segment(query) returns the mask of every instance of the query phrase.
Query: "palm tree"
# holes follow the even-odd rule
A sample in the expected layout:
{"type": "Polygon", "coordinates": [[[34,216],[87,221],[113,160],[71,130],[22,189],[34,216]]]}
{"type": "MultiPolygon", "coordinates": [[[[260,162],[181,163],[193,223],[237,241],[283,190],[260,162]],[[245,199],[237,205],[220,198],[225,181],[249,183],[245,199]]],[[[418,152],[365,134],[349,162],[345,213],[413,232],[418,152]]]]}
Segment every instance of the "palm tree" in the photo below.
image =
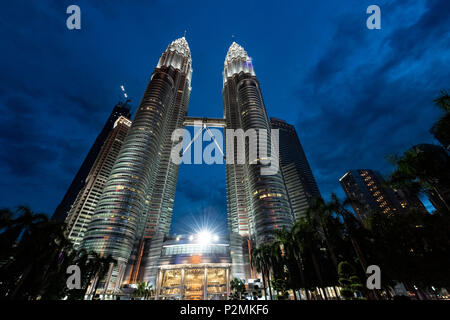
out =
{"type": "Polygon", "coordinates": [[[347,206],[353,201],[347,198],[342,203],[339,198],[333,192],[331,196],[332,199],[330,204],[333,208],[333,211],[340,215],[342,219],[353,247],[356,255],[360,263],[364,273],[365,273],[367,269],[367,265],[366,260],[362,252],[358,241],[354,235],[356,229],[361,227],[360,223],[357,221],[352,212],[347,209],[347,206]]]}
{"type": "Polygon", "coordinates": [[[445,113],[433,126],[430,131],[434,136],[441,144],[445,148],[450,151],[450,97],[447,91],[442,90],[439,97],[434,99],[434,103],[438,108],[442,109],[445,113]]]}
{"type": "Polygon", "coordinates": [[[245,294],[245,286],[244,282],[241,279],[235,278],[230,281],[230,287],[233,292],[231,298],[236,300],[240,300],[242,299],[244,294],[245,294]]]}
{"type": "MultiPolygon", "coordinates": [[[[321,241],[320,237],[318,237],[318,231],[317,220],[313,219],[308,215],[304,218],[301,218],[295,223],[292,229],[294,239],[296,243],[300,246],[300,250],[303,256],[308,255],[311,257],[312,265],[320,287],[324,288],[324,283],[319,262],[318,256],[320,251],[319,248],[321,241]]],[[[324,293],[324,298],[327,299],[326,293],[324,293]]]]}
{"type": "Polygon", "coordinates": [[[276,240],[275,244],[281,249],[283,258],[284,258],[282,263],[286,266],[287,270],[287,274],[289,278],[288,284],[293,291],[294,297],[297,300],[296,290],[302,287],[306,287],[303,264],[299,247],[295,240],[292,230],[283,229],[276,232],[276,240]]]}
{"type": "Polygon", "coordinates": [[[143,297],[145,301],[148,297],[152,295],[153,292],[152,285],[145,282],[138,282],[138,285],[136,291],[134,291],[133,296],[138,297],[143,297]]]}
{"type": "Polygon", "coordinates": [[[68,266],[71,265],[74,257],[74,252],[72,244],[64,235],[63,224],[53,221],[49,221],[42,224],[34,231],[33,238],[33,246],[39,249],[39,264],[36,269],[37,273],[32,277],[38,279],[42,283],[33,286],[39,289],[36,294],[43,299],[58,299],[67,289],[65,284],[67,275],[65,274],[68,266]]]}
{"type": "MultiPolygon", "coordinates": [[[[17,247],[14,250],[14,258],[9,260],[7,264],[2,268],[6,269],[5,273],[10,275],[12,279],[17,279],[10,282],[11,287],[7,290],[11,293],[10,298],[14,299],[22,289],[24,284],[33,270],[33,266],[40,265],[36,258],[30,262],[32,256],[39,252],[34,247],[36,240],[40,237],[33,237],[33,233],[37,231],[39,227],[45,225],[48,220],[47,216],[43,214],[36,214],[31,211],[31,209],[25,206],[19,206],[16,212],[21,215],[12,220],[9,220],[8,225],[2,235],[2,242],[6,245],[13,247],[14,243],[17,243],[17,247]]],[[[9,216],[8,212],[5,213],[9,216]]]]}
{"type": "Polygon", "coordinates": [[[252,249],[251,254],[251,258],[250,260],[251,266],[256,272],[261,273],[264,293],[264,298],[267,299],[266,282],[266,275],[264,269],[264,265],[263,263],[261,254],[259,249],[255,247],[255,248],[252,249]]]}
{"type": "Polygon", "coordinates": [[[432,190],[440,199],[447,211],[450,211],[450,199],[443,196],[442,189],[450,188],[450,158],[445,149],[437,145],[425,144],[419,144],[406,151],[401,157],[395,156],[390,156],[390,161],[396,166],[396,170],[392,174],[389,182],[393,187],[411,189],[411,185],[417,188],[408,191],[417,193],[420,190],[432,190]]]}
{"type": "Polygon", "coordinates": [[[441,90],[440,95],[435,99],[433,101],[436,106],[442,109],[442,110],[446,112],[450,112],[450,96],[446,90],[441,90]]]}
{"type": "Polygon", "coordinates": [[[11,248],[16,241],[25,241],[31,234],[32,229],[37,225],[48,221],[48,217],[44,214],[37,214],[31,211],[30,207],[23,206],[19,206],[15,213],[20,215],[17,218],[13,219],[14,214],[8,209],[1,210],[1,220],[0,229],[5,229],[1,235],[1,240],[4,246],[11,248]]]}
{"type": "Polygon", "coordinates": [[[273,299],[272,294],[272,290],[270,280],[271,282],[271,271],[273,266],[272,261],[273,263],[271,246],[269,245],[264,244],[259,247],[259,251],[260,257],[262,264],[262,271],[266,274],[269,292],[270,300],[272,300],[273,299]]]}
{"type": "Polygon", "coordinates": [[[330,242],[331,234],[329,229],[330,221],[332,217],[333,210],[333,203],[327,203],[321,198],[314,198],[311,205],[308,209],[307,216],[312,217],[318,221],[320,229],[320,233],[322,234],[328,250],[330,254],[330,257],[334,265],[336,270],[338,265],[337,259],[335,254],[334,249],[330,242]]]}
{"type": "Polygon", "coordinates": [[[263,284],[264,292],[266,298],[266,290],[268,286],[270,299],[272,300],[272,295],[270,281],[270,272],[272,264],[272,260],[271,249],[269,245],[262,244],[261,246],[253,248],[251,254],[251,265],[257,272],[261,273],[263,284]]]}
{"type": "Polygon", "coordinates": [[[104,257],[96,252],[91,252],[89,257],[94,267],[95,273],[94,280],[95,284],[93,292],[93,296],[95,297],[98,288],[101,281],[104,280],[104,288],[106,292],[106,287],[108,284],[105,278],[106,275],[108,271],[113,265],[117,261],[110,255],[104,257]]]}

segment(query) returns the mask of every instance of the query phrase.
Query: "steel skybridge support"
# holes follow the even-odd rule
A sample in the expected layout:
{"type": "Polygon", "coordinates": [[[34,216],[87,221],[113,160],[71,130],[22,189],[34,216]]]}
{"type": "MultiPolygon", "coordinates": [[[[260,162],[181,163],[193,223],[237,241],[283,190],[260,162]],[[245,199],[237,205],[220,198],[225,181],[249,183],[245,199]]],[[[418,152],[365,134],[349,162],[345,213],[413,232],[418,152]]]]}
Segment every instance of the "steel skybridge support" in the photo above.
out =
{"type": "Polygon", "coordinates": [[[185,117],[184,124],[186,126],[192,126],[197,125],[201,123],[203,127],[218,127],[225,128],[226,126],[226,120],[223,118],[217,118],[197,117],[185,117]]]}
{"type": "Polygon", "coordinates": [[[183,151],[180,151],[180,156],[184,155],[188,151],[190,147],[201,134],[202,134],[203,130],[207,131],[210,136],[224,157],[224,152],[216,140],[215,136],[214,136],[209,128],[212,127],[218,127],[225,128],[226,126],[225,119],[216,118],[196,117],[185,117],[184,126],[190,126],[201,125],[201,130],[197,132],[197,133],[189,143],[184,149],[183,151]]]}

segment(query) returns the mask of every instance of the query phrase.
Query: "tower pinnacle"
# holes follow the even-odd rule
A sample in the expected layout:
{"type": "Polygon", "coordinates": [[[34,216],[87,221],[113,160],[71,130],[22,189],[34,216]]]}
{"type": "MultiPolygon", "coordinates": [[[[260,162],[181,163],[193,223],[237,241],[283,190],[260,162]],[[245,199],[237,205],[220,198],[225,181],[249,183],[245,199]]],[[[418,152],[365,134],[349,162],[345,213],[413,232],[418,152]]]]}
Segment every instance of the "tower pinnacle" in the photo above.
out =
{"type": "Polygon", "coordinates": [[[191,81],[192,73],[192,62],[190,49],[185,37],[184,36],[175,40],[167,47],[166,51],[162,54],[158,63],[157,68],[159,68],[162,66],[171,66],[176,69],[178,69],[187,74],[187,78],[191,81]]]}
{"type": "Polygon", "coordinates": [[[255,75],[251,59],[243,47],[237,43],[233,41],[233,42],[229,48],[224,62],[223,80],[224,84],[229,76],[230,77],[237,73],[243,72],[245,73],[249,73],[254,76],[255,75]]]}

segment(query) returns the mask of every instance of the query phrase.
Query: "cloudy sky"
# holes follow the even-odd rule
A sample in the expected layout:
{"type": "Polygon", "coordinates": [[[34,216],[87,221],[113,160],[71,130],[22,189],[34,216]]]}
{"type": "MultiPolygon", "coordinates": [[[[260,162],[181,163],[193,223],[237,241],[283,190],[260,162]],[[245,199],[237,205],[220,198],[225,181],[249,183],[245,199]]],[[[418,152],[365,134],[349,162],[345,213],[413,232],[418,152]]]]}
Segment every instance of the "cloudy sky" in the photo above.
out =
{"type": "MultiPolygon", "coordinates": [[[[189,115],[222,117],[222,78],[223,60],[232,41],[240,43],[250,55],[262,88],[268,115],[288,120],[295,125],[322,194],[327,199],[332,192],[344,195],[337,180],[349,169],[370,168],[388,174],[392,168],[386,160],[387,155],[401,152],[413,144],[433,141],[429,129],[440,114],[431,101],[440,91],[450,87],[450,1],[399,1],[188,1],[55,1],[37,1],[11,1],[0,13],[1,58],[0,113],[0,191],[2,208],[26,204],[36,211],[51,214],[60,201],[120,94],[120,85],[124,84],[132,98],[135,111],[158,58],[172,40],[183,35],[185,30],[192,54],[194,70],[189,115]],[[81,7],[81,30],[67,30],[66,7],[75,3],[81,7]],[[366,8],[373,3],[381,7],[381,30],[368,30],[366,8]]],[[[173,232],[188,232],[191,225],[208,223],[224,229],[226,221],[225,169],[223,165],[183,165],[180,171],[174,210],[173,232]]]]}

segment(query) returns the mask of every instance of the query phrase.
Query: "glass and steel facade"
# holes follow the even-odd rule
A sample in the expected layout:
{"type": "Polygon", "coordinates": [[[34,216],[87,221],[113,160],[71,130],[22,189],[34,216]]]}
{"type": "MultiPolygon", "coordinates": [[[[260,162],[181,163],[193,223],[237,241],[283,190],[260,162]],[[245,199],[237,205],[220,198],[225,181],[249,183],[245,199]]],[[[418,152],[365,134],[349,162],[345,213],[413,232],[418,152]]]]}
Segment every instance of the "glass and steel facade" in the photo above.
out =
{"type": "Polygon", "coordinates": [[[150,240],[158,233],[169,233],[178,167],[169,161],[171,145],[170,137],[173,129],[182,127],[187,110],[191,88],[192,64],[189,47],[184,37],[173,41],[162,55],[151,77],[121,150],[116,160],[82,242],[82,247],[88,250],[93,250],[103,255],[112,255],[121,265],[118,277],[122,278],[125,273],[125,265],[129,263],[130,278],[139,279],[142,265],[146,263],[143,258],[149,246],[150,240]]]}
{"type": "Polygon", "coordinates": [[[379,173],[375,171],[367,169],[349,170],[340,180],[341,185],[347,196],[350,200],[354,200],[352,206],[356,214],[363,223],[372,212],[378,211],[388,215],[392,214],[400,210],[401,206],[395,197],[393,190],[384,186],[385,181],[379,173]]]}
{"type": "MultiPolygon", "coordinates": [[[[229,232],[229,242],[212,246],[167,242],[171,221],[179,166],[171,161],[172,142],[171,137],[174,129],[184,128],[191,89],[192,65],[190,50],[184,37],[172,42],[161,56],[148,84],[135,116],[112,168],[86,230],[81,246],[88,251],[93,250],[105,256],[110,255],[120,263],[110,269],[104,291],[109,293],[108,284],[110,278],[116,288],[120,285],[143,281],[155,284],[158,294],[163,298],[216,299],[229,292],[229,278],[234,277],[248,280],[251,276],[250,267],[251,248],[274,240],[274,231],[292,227],[294,218],[281,169],[269,175],[261,175],[262,169],[271,166],[263,162],[261,155],[256,159],[249,159],[248,141],[245,152],[246,161],[242,164],[236,163],[241,151],[234,147],[234,165],[227,158],[226,173],[229,232]]],[[[227,130],[265,130],[269,154],[262,157],[270,157],[272,141],[271,128],[260,89],[250,58],[240,45],[233,43],[229,49],[225,59],[223,75],[223,94],[224,122],[227,130]]]]}
{"type": "Polygon", "coordinates": [[[312,199],[321,197],[318,187],[294,126],[281,119],[270,118],[271,128],[279,130],[279,142],[280,164],[295,220],[305,216],[306,212],[311,205],[312,199]]]}
{"type": "Polygon", "coordinates": [[[55,210],[51,220],[62,222],[66,219],[69,212],[74,204],[76,198],[83,187],[85,186],[86,180],[105,141],[113,128],[114,124],[119,117],[123,116],[129,119],[131,118],[130,107],[127,100],[125,103],[121,102],[115,105],[102,130],[97,137],[68,189],[61,202],[55,210]]]}
{"type": "MultiPolygon", "coordinates": [[[[293,221],[292,211],[281,171],[270,175],[261,175],[261,168],[268,165],[262,163],[259,158],[250,163],[247,146],[245,164],[236,164],[238,160],[237,148],[234,148],[234,164],[229,164],[231,159],[227,159],[226,172],[228,212],[228,221],[230,232],[231,246],[233,247],[234,265],[233,274],[241,278],[249,279],[248,261],[249,253],[248,238],[256,246],[271,241],[274,236],[273,231],[285,228],[291,228],[293,221]]],[[[262,96],[260,86],[255,74],[251,60],[244,49],[234,41],[229,49],[224,63],[223,80],[223,103],[227,129],[241,129],[245,132],[252,129],[258,131],[262,129],[268,133],[267,144],[271,146],[271,128],[262,96]]]]}
{"type": "Polygon", "coordinates": [[[410,194],[405,190],[389,188],[380,173],[376,171],[368,169],[349,170],[339,181],[348,198],[353,201],[352,206],[356,214],[361,221],[365,222],[370,215],[376,211],[389,215],[399,212],[403,212],[412,208],[419,210],[426,213],[426,209],[418,197],[410,194]]]}
{"type": "Polygon", "coordinates": [[[109,176],[116,158],[119,153],[127,133],[131,125],[131,121],[121,115],[116,121],[112,130],[108,136],[86,180],[86,184],[79,193],[65,221],[66,225],[66,232],[69,239],[73,244],[75,248],[78,248],[83,238],[96,206],[103,190],[104,185],[109,176]]]}

